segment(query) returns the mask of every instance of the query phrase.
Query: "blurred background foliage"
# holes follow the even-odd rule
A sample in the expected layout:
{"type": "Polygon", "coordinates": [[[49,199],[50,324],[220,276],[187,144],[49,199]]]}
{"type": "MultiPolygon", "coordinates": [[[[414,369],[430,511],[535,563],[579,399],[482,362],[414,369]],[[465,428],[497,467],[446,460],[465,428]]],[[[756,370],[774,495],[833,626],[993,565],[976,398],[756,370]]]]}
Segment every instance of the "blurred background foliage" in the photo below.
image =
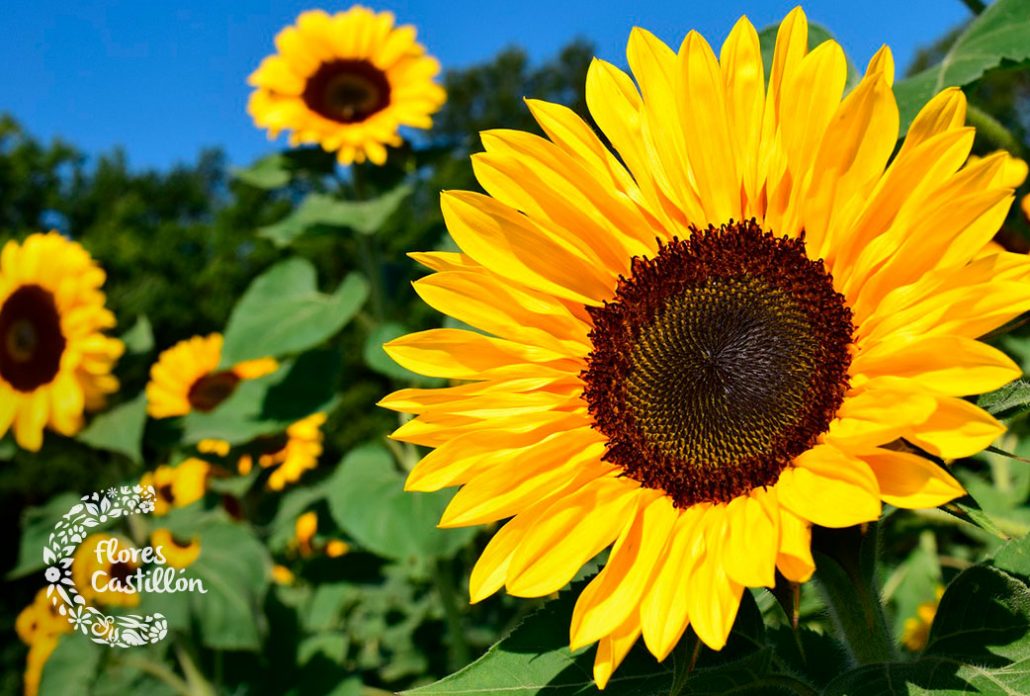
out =
{"type": "MultiPolygon", "coordinates": [[[[450,248],[437,201],[443,189],[478,189],[467,157],[480,149],[478,132],[499,127],[540,132],[521,100],[527,96],[566,104],[585,117],[584,77],[594,49],[578,40],[543,64],[532,65],[518,48],[506,50],[487,63],[445,74],[448,101],[430,132],[391,152],[387,166],[338,170],[331,155],[307,149],[273,155],[243,170],[233,170],[216,149],[168,171],[134,171],[121,150],[90,159],[69,143],[36,141],[29,125],[0,117],[0,243],[53,227],[84,245],[107,272],[106,294],[129,350],[116,369],[123,386],[112,402],[108,427],[76,440],[48,434],[41,454],[22,453],[8,438],[0,442],[0,523],[22,538],[0,550],[0,566],[7,575],[0,618],[0,695],[21,693],[27,648],[13,636],[15,619],[41,587],[39,552],[55,520],[80,494],[138,480],[147,471],[192,455],[200,438],[219,435],[239,446],[232,459],[208,456],[219,472],[199,501],[161,517],[160,524],[185,537],[199,538],[202,551],[193,572],[219,588],[213,596],[168,595],[147,601],[137,610],[165,612],[174,635],[160,644],[126,654],[81,640],[61,641],[45,667],[44,694],[91,682],[94,693],[376,694],[427,684],[471,662],[542,603],[499,597],[468,607],[466,578],[486,538],[475,530],[436,531],[435,523],[448,496],[402,494],[403,469],[417,453],[385,443],[384,435],[397,426],[396,416],[372,405],[396,386],[425,382],[391,363],[377,346],[395,335],[440,324],[438,316],[413,293],[409,282],[423,273],[406,252],[450,248]],[[264,404],[258,416],[239,403],[181,423],[132,420],[157,353],[190,336],[225,330],[241,297],[263,302],[282,297],[285,306],[314,289],[300,286],[313,268],[324,308],[349,307],[351,321],[311,340],[280,372],[256,382],[248,394],[264,404]],[[280,494],[264,490],[259,472],[237,476],[234,461],[255,436],[271,437],[291,421],[325,407],[329,414],[319,466],[280,494]],[[272,279],[264,294],[250,284],[274,267],[286,281],[272,279]],[[276,406],[303,391],[296,411],[276,406]],[[344,280],[352,273],[365,273],[368,287],[344,280]],[[298,260],[288,269],[275,265],[288,258],[298,260]]],[[[941,586],[1000,545],[998,537],[940,511],[889,516],[883,525],[884,586],[899,642],[918,652],[941,586]]],[[[1003,129],[986,128],[974,147],[981,156],[1003,146],[1024,159],[1030,146],[1030,74],[1024,64],[1005,62],[965,89],[979,119],[991,119],[1003,129]]],[[[999,455],[986,454],[960,468],[964,482],[1006,536],[1020,537],[1030,530],[1030,467],[999,455]]],[[[750,611],[771,626],[761,640],[773,641],[788,620],[767,593],[741,611],[745,632],[750,611]]],[[[965,28],[959,27],[921,52],[906,73],[914,76],[938,64],[965,28]]],[[[997,241],[1015,252],[1030,249],[1027,222],[1016,205],[997,241]]],[[[827,620],[818,596],[805,587],[799,616],[805,631],[819,633],[827,620]]],[[[1030,333],[1020,328],[1000,344],[1030,368],[1030,333]]],[[[1008,450],[1030,457],[1030,430],[1025,417],[1014,422],[1008,450]]],[[[842,654],[825,644],[807,660],[821,663],[826,682],[838,671],[842,654]]],[[[557,621],[552,642],[564,642],[567,622],[557,621]]],[[[235,329],[256,337],[269,327],[259,324],[235,329]]]]}

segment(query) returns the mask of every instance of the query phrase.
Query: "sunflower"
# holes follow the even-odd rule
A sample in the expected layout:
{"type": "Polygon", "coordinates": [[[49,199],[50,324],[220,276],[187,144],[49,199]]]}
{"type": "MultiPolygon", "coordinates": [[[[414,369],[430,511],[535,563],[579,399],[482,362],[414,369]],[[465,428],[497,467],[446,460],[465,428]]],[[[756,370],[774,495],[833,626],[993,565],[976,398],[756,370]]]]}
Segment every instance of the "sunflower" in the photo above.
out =
{"type": "Polygon", "coordinates": [[[291,130],[290,145],[318,143],[328,152],[336,152],[340,164],[369,161],[383,165],[387,156],[386,146],[400,146],[399,127],[431,128],[431,116],[446,100],[444,89],[432,81],[441,69],[437,59],[427,55],[423,46],[416,41],[416,29],[408,25],[396,27],[392,12],[374,12],[359,5],[331,16],[320,10],[302,12],[295,25],[283,29],[275,38],[278,54],[266,57],[247,82],[255,88],[247,107],[257,127],[266,128],[273,139],[283,130],[291,130]]]}
{"type": "Polygon", "coordinates": [[[974,339],[1030,308],[1030,258],[1005,252],[970,262],[1004,220],[1014,193],[999,181],[1008,159],[1001,153],[964,167],[975,133],[964,125],[966,101],[958,89],[945,89],[921,110],[893,159],[899,128],[892,55],[885,46],[874,56],[859,84],[842,100],[848,70],[842,48],[830,40],[809,51],[807,17],[797,8],[781,23],[767,80],[757,33],[746,17],[737,22],[717,57],[703,37],[691,31],[677,53],[641,28],[631,32],[627,52],[633,76],[595,59],[586,78],[587,105],[613,152],[588,124],[562,105],[527,102],[546,137],[505,130],[482,133],[486,152],[472,157],[476,176],[488,194],[444,192],[443,215],[460,252],[412,255],[436,273],[414,283],[427,304],[479,330],[435,329],[397,338],[385,348],[398,363],[415,372],[461,382],[441,389],[401,389],[380,404],[414,416],[391,437],[434,449],[410,472],[405,487],[416,492],[461,486],[442,515],[441,527],[487,524],[511,517],[489,543],[470,575],[470,598],[475,603],[504,587],[514,596],[544,597],[567,585],[584,563],[611,545],[606,565],[579,595],[571,622],[571,648],[598,642],[593,676],[602,688],[639,636],[658,659],[665,658],[690,624],[704,644],[718,651],[727,641],[745,587],[772,587],[777,573],[796,583],[812,577],[811,526],[845,527],[878,519],[883,503],[905,508],[935,507],[964,493],[957,480],[925,454],[947,460],[977,453],[1004,431],[1000,422],[961,397],[999,388],[1021,373],[1008,356],[974,339]]]}
{"type": "Polygon", "coordinates": [[[105,306],[105,297],[101,289],[106,275],[82,246],[52,232],[28,236],[22,244],[8,240],[0,253],[0,438],[12,427],[16,441],[24,449],[37,452],[41,446],[45,426],[63,435],[72,436],[82,428],[84,410],[97,410],[105,405],[105,396],[118,389],[118,381],[110,372],[125,348],[120,340],[105,336],[102,332],[115,326],[115,317],[105,306]]]}
{"type": "Polygon", "coordinates": [[[184,460],[176,466],[161,465],[151,472],[147,472],[141,477],[140,485],[153,487],[155,491],[154,514],[161,517],[166,514],[173,508],[185,507],[203,498],[207,490],[207,484],[212,468],[207,461],[192,457],[184,460]]]}
{"type": "Polygon", "coordinates": [[[155,549],[160,549],[162,556],[168,566],[177,569],[187,568],[195,562],[201,553],[201,546],[199,538],[195,536],[188,540],[182,540],[176,537],[169,529],[159,528],[152,532],[150,540],[151,546],[155,549]]]}
{"type": "Polygon", "coordinates": [[[902,644],[911,652],[920,652],[927,644],[931,627],[945,589],[941,586],[937,586],[934,600],[922,603],[917,608],[916,615],[905,619],[903,626],[902,644]]]}
{"type": "Polygon", "coordinates": [[[33,603],[22,610],[17,617],[15,624],[16,631],[20,639],[29,647],[23,679],[25,696],[34,696],[38,693],[42,672],[46,662],[57,645],[60,635],[72,631],[72,625],[65,617],[60,615],[56,607],[48,598],[46,589],[41,589],[36,595],[33,603]]]}
{"type": "Polygon", "coordinates": [[[89,535],[76,549],[72,563],[72,577],[78,591],[88,604],[94,600],[106,606],[122,606],[131,607],[139,604],[139,596],[138,592],[123,591],[117,588],[127,588],[129,580],[140,566],[133,559],[121,560],[123,556],[128,558],[128,550],[134,547],[124,537],[101,533],[89,535]]]}
{"type": "MultiPolygon", "coordinates": [[[[304,472],[316,468],[318,459],[322,452],[324,437],[320,429],[327,417],[324,413],[315,413],[290,425],[282,438],[265,438],[257,443],[258,452],[257,457],[259,466],[263,468],[274,468],[267,482],[268,487],[273,490],[280,491],[288,484],[298,481],[304,472]]],[[[238,460],[238,470],[241,475],[247,475],[253,468],[253,455],[245,454],[238,460]]]]}
{"type": "Polygon", "coordinates": [[[272,357],[242,362],[226,370],[219,370],[223,340],[222,334],[214,333],[204,337],[196,336],[178,343],[162,352],[150,371],[150,380],[146,386],[147,408],[149,415],[155,418],[164,418],[185,415],[193,411],[210,412],[232,395],[241,381],[261,377],[275,371],[279,365],[272,357]]]}

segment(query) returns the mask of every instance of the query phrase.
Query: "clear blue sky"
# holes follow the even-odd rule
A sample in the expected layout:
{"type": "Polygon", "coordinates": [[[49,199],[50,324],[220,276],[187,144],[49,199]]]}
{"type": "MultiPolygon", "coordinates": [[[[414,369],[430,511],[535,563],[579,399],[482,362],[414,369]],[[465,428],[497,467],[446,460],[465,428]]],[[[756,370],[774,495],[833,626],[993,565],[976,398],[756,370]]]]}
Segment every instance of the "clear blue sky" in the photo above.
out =
{"type": "MultiPolygon", "coordinates": [[[[225,0],[113,0],[90,2],[67,0],[0,0],[0,62],[4,73],[0,109],[13,115],[40,138],[60,136],[92,155],[122,144],[133,167],[165,166],[194,158],[201,146],[221,146],[234,164],[244,164],[278,147],[252,126],[244,108],[248,94],[245,78],[273,48],[273,36],[302,10],[320,6],[313,2],[225,0]]],[[[464,67],[486,59],[510,44],[524,47],[535,61],[549,57],[575,36],[595,41],[599,56],[624,66],[626,38],[632,25],[644,26],[674,45],[693,27],[718,46],[739,15],[747,14],[758,28],[777,21],[795,4],[795,0],[659,0],[655,2],[615,2],[608,0],[524,0],[492,3],[469,0],[384,0],[363,4],[394,11],[400,22],[416,24],[421,39],[446,67],[464,67]]],[[[918,48],[969,16],[960,0],[813,0],[803,5],[810,18],[827,26],[861,67],[882,43],[890,44],[902,69],[918,48]]],[[[320,5],[330,11],[348,8],[349,3],[320,5]]]]}

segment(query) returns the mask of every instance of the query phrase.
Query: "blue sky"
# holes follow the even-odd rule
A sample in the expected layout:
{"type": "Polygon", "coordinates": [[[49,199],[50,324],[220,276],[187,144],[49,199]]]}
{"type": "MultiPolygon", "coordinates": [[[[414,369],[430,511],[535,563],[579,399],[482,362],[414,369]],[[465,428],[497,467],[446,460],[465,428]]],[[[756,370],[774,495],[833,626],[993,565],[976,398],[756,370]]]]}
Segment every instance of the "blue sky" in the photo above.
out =
{"type": "MultiPolygon", "coordinates": [[[[10,112],[39,138],[60,136],[92,155],[122,144],[133,167],[162,167],[193,158],[203,146],[222,146],[233,164],[244,164],[277,148],[249,123],[245,110],[247,95],[246,77],[272,49],[274,34],[303,10],[320,6],[332,12],[351,5],[289,1],[191,0],[176,3],[134,0],[79,2],[66,0],[5,0],[0,16],[0,63],[5,67],[0,112],[10,112]]],[[[598,55],[624,66],[625,42],[632,25],[644,26],[674,45],[693,27],[718,46],[739,15],[746,13],[759,28],[779,20],[797,1],[793,0],[661,0],[654,2],[615,2],[603,0],[526,0],[494,3],[469,0],[385,0],[364,4],[394,11],[400,22],[415,24],[426,47],[448,67],[463,67],[485,60],[507,45],[521,45],[535,61],[551,56],[573,37],[585,37],[596,43],[598,55]]],[[[960,0],[863,1],[814,0],[803,4],[811,19],[827,26],[861,67],[883,42],[893,47],[899,66],[906,66],[917,47],[937,37],[969,15],[960,0]]]]}

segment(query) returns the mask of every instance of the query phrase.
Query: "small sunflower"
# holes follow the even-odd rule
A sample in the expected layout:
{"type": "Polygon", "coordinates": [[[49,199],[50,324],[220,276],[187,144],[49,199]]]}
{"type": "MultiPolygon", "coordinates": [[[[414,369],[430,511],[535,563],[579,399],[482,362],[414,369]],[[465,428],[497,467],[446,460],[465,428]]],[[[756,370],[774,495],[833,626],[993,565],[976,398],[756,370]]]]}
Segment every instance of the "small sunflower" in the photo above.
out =
{"type": "Polygon", "coordinates": [[[208,462],[197,458],[187,458],[176,466],[160,465],[154,471],[145,473],[141,478],[140,485],[153,487],[155,491],[154,508],[153,512],[157,516],[165,515],[173,508],[184,507],[204,498],[212,468],[208,462]]]}
{"type": "Polygon", "coordinates": [[[62,634],[72,630],[70,622],[58,612],[56,607],[47,596],[46,588],[38,590],[33,603],[24,608],[17,616],[15,624],[16,633],[25,645],[31,645],[42,637],[62,634]]]}
{"type": "Polygon", "coordinates": [[[136,606],[139,602],[139,592],[121,591],[128,588],[129,580],[140,566],[131,559],[123,560],[119,553],[133,548],[132,544],[124,537],[101,533],[88,535],[75,551],[72,563],[72,577],[77,589],[87,603],[95,602],[108,606],[136,606]]]}
{"type": "Polygon", "coordinates": [[[767,74],[755,28],[742,17],[717,55],[697,32],[689,33],[677,52],[641,28],[631,32],[627,53],[633,76],[595,59],[586,78],[587,105],[605,140],[565,106],[528,101],[546,137],[507,130],[486,132],[472,167],[487,194],[445,192],[443,215],[460,252],[413,255],[436,273],[414,284],[427,304],[481,331],[437,329],[400,337],[385,348],[398,363],[418,373],[462,382],[442,389],[403,389],[383,399],[382,406],[415,415],[391,437],[435,449],[411,471],[405,486],[418,492],[462,485],[441,517],[441,527],[486,524],[510,518],[487,545],[469,580],[473,603],[505,587],[513,596],[544,597],[565,586],[587,561],[611,545],[606,565],[579,595],[569,632],[572,649],[598,642],[593,676],[602,688],[639,636],[658,659],[665,659],[689,625],[712,650],[724,647],[745,587],[773,587],[777,571],[792,582],[812,577],[811,526],[846,527],[878,519],[884,502],[902,508],[935,507],[964,493],[957,480],[923,453],[948,460],[977,453],[1004,431],[1003,425],[962,397],[996,389],[1021,374],[1014,362],[976,338],[1030,308],[1030,258],[1005,252],[972,261],[1005,219],[1014,195],[1003,179],[1008,156],[1001,152],[965,167],[975,133],[965,125],[966,100],[959,89],[945,89],[920,111],[895,155],[900,117],[893,92],[894,62],[886,46],[873,57],[860,83],[845,97],[846,56],[833,40],[808,51],[807,17],[797,8],[782,21],[767,74]]]}
{"type": "Polygon", "coordinates": [[[905,619],[903,626],[902,644],[911,652],[920,652],[927,644],[931,627],[945,589],[941,586],[937,586],[934,600],[922,603],[918,606],[916,615],[905,619]]]}
{"type": "MultiPolygon", "coordinates": [[[[316,413],[290,425],[282,438],[266,438],[256,444],[260,452],[257,456],[259,466],[263,468],[274,468],[269,477],[267,484],[270,489],[280,491],[288,484],[297,482],[304,472],[315,468],[322,451],[323,435],[320,427],[325,423],[326,417],[325,413],[316,413]]],[[[253,466],[253,455],[245,454],[238,460],[238,472],[244,476],[249,473],[253,466]]]]}
{"type": "Polygon", "coordinates": [[[301,13],[295,26],[284,28],[275,38],[278,54],[266,57],[247,82],[255,88],[247,107],[257,126],[267,128],[272,139],[284,130],[290,130],[290,146],[317,143],[330,152],[336,152],[340,164],[369,161],[383,165],[387,156],[386,146],[398,146],[402,140],[398,130],[403,126],[424,129],[431,128],[431,116],[447,99],[443,88],[433,82],[441,67],[416,40],[416,29],[409,25],[396,27],[392,12],[374,12],[359,5],[331,16],[320,9],[301,13]]]}
{"type": "Polygon", "coordinates": [[[0,253],[0,438],[12,427],[16,441],[24,450],[39,451],[45,426],[69,437],[83,428],[83,412],[104,407],[106,395],[118,390],[118,381],[110,372],[125,348],[121,341],[102,334],[115,326],[115,317],[105,306],[105,296],[101,290],[106,275],[82,246],[54,232],[29,235],[22,244],[8,240],[0,253]]]}
{"type": "Polygon", "coordinates": [[[215,333],[204,337],[198,336],[182,341],[162,352],[150,371],[150,380],[146,387],[147,406],[148,414],[155,419],[186,415],[193,411],[210,412],[232,395],[240,382],[269,374],[278,368],[278,364],[272,357],[242,362],[227,370],[219,370],[223,340],[221,334],[215,333]]]}
{"type": "Polygon", "coordinates": [[[155,549],[159,549],[168,566],[177,569],[187,568],[195,562],[201,553],[201,546],[199,538],[195,536],[188,540],[181,540],[173,535],[169,529],[160,528],[153,531],[151,535],[150,544],[155,549]]]}
{"type": "Polygon", "coordinates": [[[296,518],[294,537],[289,546],[298,552],[300,556],[306,558],[321,552],[331,558],[337,558],[344,555],[350,551],[350,546],[341,539],[326,539],[316,537],[318,529],[318,518],[316,512],[308,511],[296,518]]]}

